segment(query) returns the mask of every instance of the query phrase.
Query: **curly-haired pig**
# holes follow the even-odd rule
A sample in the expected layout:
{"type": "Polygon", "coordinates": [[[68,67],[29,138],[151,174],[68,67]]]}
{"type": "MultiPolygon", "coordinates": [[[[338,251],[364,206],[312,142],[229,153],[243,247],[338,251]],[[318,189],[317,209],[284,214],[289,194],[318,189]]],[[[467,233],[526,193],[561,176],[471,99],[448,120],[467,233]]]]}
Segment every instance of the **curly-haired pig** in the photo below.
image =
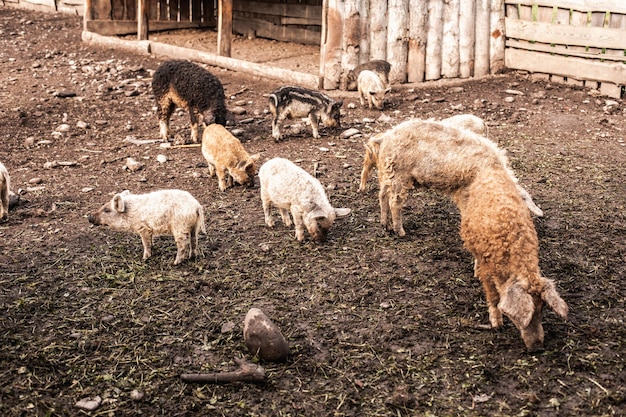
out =
{"type": "MultiPolygon", "coordinates": [[[[176,107],[184,108],[189,112],[191,123],[191,139],[193,143],[198,143],[199,139],[198,126],[198,116],[211,112],[215,122],[222,125],[226,125],[227,113],[224,90],[222,84],[218,78],[202,67],[189,61],[183,60],[169,60],[162,63],[154,73],[152,81],[152,89],[158,106],[160,133],[163,140],[168,141],[170,133],[169,128],[169,120],[176,107]]],[[[209,121],[210,117],[203,117],[203,121],[209,121]]]]}
{"type": "Polygon", "coordinates": [[[387,87],[389,86],[389,76],[391,65],[389,62],[382,60],[372,60],[365,63],[358,65],[354,69],[349,71],[346,76],[346,89],[350,91],[356,91],[358,87],[358,78],[361,72],[365,70],[368,70],[376,73],[387,87]]]}
{"type": "Polygon", "coordinates": [[[291,212],[296,231],[296,237],[298,241],[304,241],[304,228],[306,228],[314,241],[319,242],[324,241],[330,228],[334,222],[337,216],[346,216],[352,211],[348,208],[336,208],[332,207],[325,192],[324,188],[319,181],[304,170],[289,160],[281,158],[273,158],[262,165],[259,171],[259,176],[261,187],[261,196],[266,225],[273,228],[274,222],[271,212],[272,205],[278,208],[284,224],[289,227],[292,223],[289,214],[291,212]]]}
{"type": "Polygon", "coordinates": [[[219,190],[223,191],[232,186],[234,182],[245,186],[254,185],[254,177],[256,170],[255,162],[257,161],[260,155],[257,154],[250,156],[243,147],[240,141],[221,125],[215,124],[211,124],[204,129],[202,141],[202,153],[208,163],[209,173],[210,176],[217,175],[219,190]]]}
{"type": "Polygon", "coordinates": [[[175,189],[154,191],[146,194],[132,194],[127,190],[117,194],[97,211],[88,216],[89,222],[95,225],[105,225],[116,231],[128,231],[138,233],[142,240],[144,250],[143,255],[144,260],[150,258],[152,254],[153,237],[163,235],[173,235],[178,249],[174,265],[178,264],[199,254],[198,247],[198,236],[200,232],[206,233],[203,207],[189,192],[175,189]]]}
{"type": "Polygon", "coordinates": [[[281,135],[279,125],[286,118],[301,118],[308,117],[310,122],[314,138],[319,138],[319,120],[327,127],[340,127],[340,111],[343,101],[337,101],[322,93],[301,87],[295,86],[286,86],[278,89],[269,95],[269,109],[273,117],[272,122],[272,135],[276,141],[280,141],[281,135]]]}
{"type": "Polygon", "coordinates": [[[363,70],[358,77],[358,88],[361,106],[364,106],[367,101],[368,109],[374,107],[377,109],[382,110],[384,107],[385,94],[390,91],[390,87],[386,86],[377,73],[369,70],[363,70]]]}

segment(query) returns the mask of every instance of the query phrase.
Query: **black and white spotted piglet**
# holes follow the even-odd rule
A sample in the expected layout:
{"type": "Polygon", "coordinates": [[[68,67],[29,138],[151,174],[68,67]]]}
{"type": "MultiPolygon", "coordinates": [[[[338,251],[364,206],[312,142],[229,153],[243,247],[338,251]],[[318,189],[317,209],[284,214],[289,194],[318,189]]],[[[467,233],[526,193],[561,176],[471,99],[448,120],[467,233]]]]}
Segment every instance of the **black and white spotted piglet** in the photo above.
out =
{"type": "Polygon", "coordinates": [[[184,108],[189,112],[191,123],[191,139],[193,143],[199,143],[198,124],[198,116],[202,115],[204,120],[211,120],[203,116],[205,112],[211,112],[215,123],[225,125],[227,116],[224,89],[219,79],[202,67],[189,61],[183,60],[169,60],[164,62],[158,67],[153,76],[152,89],[157,102],[159,117],[160,134],[163,140],[168,141],[169,137],[169,120],[176,107],[184,108]]]}
{"type": "Polygon", "coordinates": [[[319,138],[319,120],[327,127],[340,127],[340,111],[343,101],[337,101],[322,93],[301,87],[295,86],[286,86],[278,89],[269,95],[269,110],[273,116],[272,123],[272,135],[276,141],[280,141],[281,135],[279,125],[286,118],[308,117],[311,125],[314,138],[319,138]]]}

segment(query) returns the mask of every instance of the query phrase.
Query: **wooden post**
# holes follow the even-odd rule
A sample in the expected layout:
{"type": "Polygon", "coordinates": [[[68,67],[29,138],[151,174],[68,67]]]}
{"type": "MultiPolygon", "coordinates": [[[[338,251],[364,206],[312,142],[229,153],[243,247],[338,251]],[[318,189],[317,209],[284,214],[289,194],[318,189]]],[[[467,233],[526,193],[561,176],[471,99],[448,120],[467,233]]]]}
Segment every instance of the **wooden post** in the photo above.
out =
{"type": "Polygon", "coordinates": [[[460,6],[459,29],[459,69],[461,78],[467,78],[473,76],[474,66],[475,40],[475,0],[462,0],[460,6]]]}
{"type": "Polygon", "coordinates": [[[409,4],[408,0],[388,0],[388,7],[387,44],[387,60],[391,65],[391,69],[389,77],[390,83],[403,83],[407,81],[408,28],[409,4]]]}
{"type": "Polygon", "coordinates": [[[341,66],[343,30],[343,1],[339,0],[323,0],[327,4],[323,8],[323,14],[322,18],[323,22],[322,45],[320,56],[323,78],[321,81],[321,87],[325,89],[335,89],[339,86],[341,74],[341,66]]]}
{"type": "Polygon", "coordinates": [[[361,37],[359,47],[360,45],[359,58],[359,64],[363,63],[368,61],[370,56],[370,39],[368,35],[370,32],[370,0],[358,0],[357,6],[360,14],[360,29],[361,37]]]}
{"type": "Polygon", "coordinates": [[[443,30],[443,5],[441,0],[429,0],[428,9],[428,31],[426,49],[426,67],[425,80],[435,80],[441,78],[441,74],[442,56],[441,49],[443,30]]]}
{"type": "MultiPolygon", "coordinates": [[[[459,45],[459,39],[460,5],[459,0],[449,0],[444,4],[443,19],[443,31],[442,54],[442,75],[447,78],[457,78],[459,75],[460,62],[459,45]]],[[[471,1],[465,0],[466,3],[471,1]]]]}
{"type": "Polygon", "coordinates": [[[490,73],[495,74],[501,72],[504,68],[505,39],[504,8],[504,0],[491,0],[490,37],[490,73]]]}
{"type": "Polygon", "coordinates": [[[424,82],[426,61],[427,19],[427,12],[428,0],[410,0],[409,5],[409,34],[408,53],[407,76],[409,82],[424,82]]]}
{"type": "Polygon", "coordinates": [[[149,21],[148,17],[149,13],[149,2],[145,0],[138,0],[137,17],[137,28],[138,40],[148,40],[149,34],[149,21]]]}
{"type": "Polygon", "coordinates": [[[232,31],[232,20],[233,0],[218,0],[218,29],[217,50],[218,56],[231,57],[232,31]]]}
{"type": "Polygon", "coordinates": [[[387,0],[370,0],[370,59],[373,60],[377,59],[386,60],[387,58],[386,48],[387,44],[387,0]]]}
{"type": "Polygon", "coordinates": [[[477,0],[476,4],[475,45],[474,77],[479,77],[489,74],[490,67],[489,64],[490,53],[489,55],[490,39],[490,0],[477,0]]]}
{"type": "MultiPolygon", "coordinates": [[[[345,73],[359,64],[359,54],[361,35],[360,30],[361,26],[359,10],[359,0],[345,0],[344,5],[344,21],[343,42],[342,67],[344,73],[345,73]]],[[[342,85],[341,88],[346,87],[342,85]]]]}
{"type": "Polygon", "coordinates": [[[84,0],[83,30],[88,32],[88,21],[89,21],[93,20],[92,1],[93,0],[84,0]]]}

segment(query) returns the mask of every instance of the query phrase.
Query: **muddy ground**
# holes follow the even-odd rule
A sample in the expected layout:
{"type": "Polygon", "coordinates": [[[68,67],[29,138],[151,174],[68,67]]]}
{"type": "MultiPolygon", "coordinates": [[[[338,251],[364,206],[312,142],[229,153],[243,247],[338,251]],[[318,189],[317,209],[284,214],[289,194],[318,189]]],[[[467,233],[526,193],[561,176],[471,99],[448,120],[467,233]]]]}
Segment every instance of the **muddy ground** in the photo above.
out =
{"type": "MultiPolygon", "coordinates": [[[[273,142],[265,96],[282,83],[216,68],[209,69],[224,82],[229,108],[244,107],[234,128],[249,153],[261,152],[263,161],[276,156],[291,158],[311,173],[315,166],[334,206],[352,208],[351,216],[338,219],[325,244],[297,243],[293,231],[279,224],[272,231],[264,223],[258,188],[219,191],[197,148],[162,148],[159,143],[137,145],[127,141],[158,139],[158,127],[150,75],[164,58],[90,47],[80,41],[80,17],[18,10],[0,6],[0,159],[10,171],[13,190],[21,192],[21,201],[0,228],[0,414],[4,416],[132,415],[301,416],[572,416],[626,415],[625,327],[626,187],[626,119],[622,102],[612,104],[588,89],[564,86],[513,73],[453,86],[394,86],[384,112],[361,108],[355,93],[329,92],[345,99],[342,130],[323,130],[322,139],[312,139],[308,127],[278,143],[273,142]],[[554,280],[571,313],[565,322],[550,311],[544,313],[545,353],[528,355],[516,329],[508,319],[501,330],[487,329],[488,316],[482,287],[472,275],[472,260],[458,236],[459,213],[447,198],[428,191],[413,192],[405,212],[406,238],[395,238],[380,227],[376,180],[371,178],[365,195],[356,192],[365,139],[411,117],[439,118],[471,112],[487,120],[491,138],[507,150],[515,172],[546,215],[535,219],[540,245],[540,263],[545,276],[554,280]],[[174,268],[175,244],[170,237],[157,238],[154,258],[143,262],[140,237],[91,226],[85,216],[124,188],[138,193],[163,188],[188,189],[206,207],[208,234],[199,241],[204,256],[174,268]],[[287,363],[263,363],[268,380],[262,384],[192,385],[180,382],[181,373],[234,371],[237,356],[254,362],[242,339],[243,317],[251,307],[259,307],[281,328],[291,347],[287,363]],[[77,408],[76,402],[98,396],[102,402],[93,412],[77,408]],[[131,173],[123,168],[129,156],[145,164],[145,169],[131,173]],[[342,140],[341,131],[356,127],[363,135],[342,140]]],[[[171,121],[174,134],[189,136],[188,115],[180,110],[171,121]]]]}

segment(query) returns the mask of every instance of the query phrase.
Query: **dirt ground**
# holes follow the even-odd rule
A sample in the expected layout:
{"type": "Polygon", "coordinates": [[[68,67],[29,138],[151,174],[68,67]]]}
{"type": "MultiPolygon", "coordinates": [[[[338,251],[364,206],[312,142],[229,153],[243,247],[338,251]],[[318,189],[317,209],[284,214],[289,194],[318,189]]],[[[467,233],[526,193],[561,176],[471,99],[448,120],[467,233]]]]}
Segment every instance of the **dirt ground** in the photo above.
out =
{"type": "MultiPolygon", "coordinates": [[[[236,187],[220,193],[197,147],[164,148],[158,143],[138,145],[128,141],[158,139],[158,124],[150,83],[151,73],[164,58],[86,46],[80,39],[80,17],[0,8],[0,157],[22,199],[0,226],[0,414],[4,416],[134,415],[165,416],[601,416],[626,415],[625,327],[626,195],[626,118],[622,102],[612,103],[588,90],[531,80],[526,74],[511,73],[456,86],[394,87],[384,112],[362,108],[355,93],[329,92],[345,99],[341,130],[323,130],[321,139],[312,139],[308,127],[278,143],[273,142],[265,98],[280,82],[210,67],[224,84],[229,108],[245,108],[233,127],[249,153],[262,153],[262,162],[276,156],[291,158],[311,173],[315,165],[335,207],[350,207],[353,213],[336,221],[325,244],[297,243],[293,230],[279,225],[270,230],[264,223],[258,188],[236,187]],[[487,120],[490,138],[507,150],[514,170],[546,215],[535,219],[543,274],[553,280],[571,312],[566,322],[550,311],[544,312],[545,353],[527,355],[517,330],[508,319],[501,330],[489,330],[487,309],[481,285],[473,276],[472,259],[460,241],[458,211],[447,198],[428,191],[412,192],[405,214],[406,237],[397,239],[380,226],[376,180],[371,178],[364,196],[357,192],[365,139],[411,117],[440,118],[471,112],[487,120]],[[208,234],[200,238],[202,257],[174,267],[175,245],[170,237],[157,238],[154,257],[143,263],[140,237],[91,226],[86,216],[124,188],[138,193],[163,188],[188,189],[206,208],[208,234]],[[261,308],[282,330],[291,347],[287,363],[264,363],[267,383],[185,384],[180,374],[236,370],[235,357],[254,361],[243,342],[243,318],[251,307],[261,308]],[[75,405],[84,398],[101,398],[98,408],[88,412],[75,405]],[[136,173],[123,169],[129,156],[146,165],[136,173]],[[358,128],[362,136],[340,138],[342,130],[358,128]]],[[[178,110],[172,120],[173,133],[189,136],[188,114],[178,110]]]]}

